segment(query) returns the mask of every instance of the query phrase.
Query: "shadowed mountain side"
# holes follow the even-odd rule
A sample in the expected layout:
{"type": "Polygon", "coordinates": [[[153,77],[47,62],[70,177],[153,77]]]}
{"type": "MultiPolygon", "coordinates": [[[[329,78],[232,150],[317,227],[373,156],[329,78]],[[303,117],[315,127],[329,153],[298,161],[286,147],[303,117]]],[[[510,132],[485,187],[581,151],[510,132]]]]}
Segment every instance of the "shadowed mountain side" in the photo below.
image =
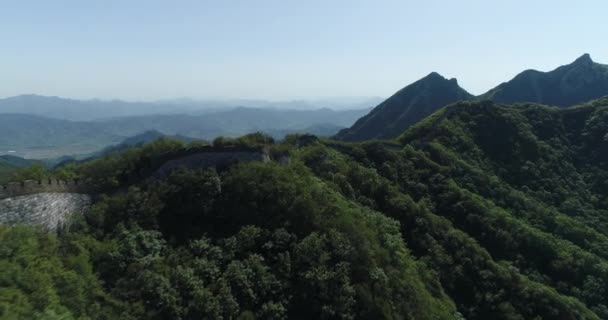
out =
{"type": "Polygon", "coordinates": [[[533,70],[527,70],[519,74],[513,79],[500,85],[479,97],[479,99],[486,99],[501,103],[532,102],[563,107],[569,106],[608,95],[608,66],[593,62],[589,54],[585,54],[573,62],[549,72],[544,72],[533,70]]]}
{"type": "Polygon", "coordinates": [[[389,138],[397,136],[410,126],[447,104],[462,100],[472,99],[474,97],[459,86],[456,79],[447,79],[434,72],[420,80],[402,89],[372,110],[369,114],[358,120],[351,128],[342,130],[335,136],[339,139],[349,141],[359,141],[363,140],[389,138]]]}

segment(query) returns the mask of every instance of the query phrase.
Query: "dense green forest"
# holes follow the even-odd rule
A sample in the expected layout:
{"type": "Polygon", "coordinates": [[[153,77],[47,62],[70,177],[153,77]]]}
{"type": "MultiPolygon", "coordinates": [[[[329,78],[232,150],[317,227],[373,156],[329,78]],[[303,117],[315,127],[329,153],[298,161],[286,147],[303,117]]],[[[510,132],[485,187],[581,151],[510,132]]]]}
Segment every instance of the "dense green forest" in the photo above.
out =
{"type": "Polygon", "coordinates": [[[529,104],[508,106],[485,102],[464,102],[447,106],[409,129],[396,140],[347,143],[295,134],[278,143],[261,134],[213,141],[216,147],[245,146],[266,150],[272,161],[240,163],[226,168],[173,171],[166,179],[134,183],[131,175],[156,157],[192,147],[178,141],[163,139],[87,162],[68,165],[55,172],[34,172],[82,179],[105,193],[92,209],[55,235],[25,226],[0,228],[0,282],[0,317],[55,319],[536,319],[608,319],[608,98],[565,109],[529,104]]]}
{"type": "Polygon", "coordinates": [[[0,160],[0,184],[6,183],[10,180],[11,176],[18,168],[10,164],[4,162],[0,160]]]}
{"type": "MultiPolygon", "coordinates": [[[[19,179],[22,178],[17,175],[22,169],[27,168],[37,163],[36,161],[29,160],[14,156],[8,155],[0,155],[0,185],[8,182],[15,179],[19,179]]],[[[30,170],[23,170],[24,171],[32,171],[30,170]]]]}

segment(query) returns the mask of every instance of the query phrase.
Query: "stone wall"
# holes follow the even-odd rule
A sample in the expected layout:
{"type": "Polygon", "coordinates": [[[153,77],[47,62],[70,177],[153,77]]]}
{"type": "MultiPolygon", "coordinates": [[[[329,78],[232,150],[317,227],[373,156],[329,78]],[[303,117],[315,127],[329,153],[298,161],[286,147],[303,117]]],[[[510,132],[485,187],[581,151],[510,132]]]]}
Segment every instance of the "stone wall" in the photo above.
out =
{"type": "MultiPolygon", "coordinates": [[[[86,184],[75,180],[66,181],[53,179],[49,179],[41,181],[27,181],[0,186],[0,224],[27,224],[40,225],[50,230],[55,230],[66,223],[70,215],[84,212],[93,203],[93,197],[97,192],[86,184]]],[[[175,170],[181,168],[202,168],[215,167],[219,169],[241,162],[256,161],[270,161],[268,154],[265,150],[246,148],[226,148],[205,147],[183,150],[163,155],[154,159],[146,160],[142,163],[140,169],[127,179],[128,184],[140,183],[150,178],[155,179],[162,179],[175,170]]]]}
{"type": "Polygon", "coordinates": [[[87,186],[82,184],[77,180],[68,180],[46,179],[41,181],[27,180],[28,181],[10,183],[6,185],[0,186],[0,199],[4,199],[24,195],[43,193],[92,193],[87,186]]]}
{"type": "Polygon", "coordinates": [[[80,214],[86,210],[92,203],[92,198],[90,195],[75,193],[39,193],[35,194],[25,195],[0,200],[0,224],[6,224],[10,225],[19,224],[39,225],[48,230],[55,230],[63,226],[69,221],[69,217],[73,214],[80,214]]]}
{"type": "Polygon", "coordinates": [[[268,151],[262,148],[256,148],[240,146],[224,146],[220,147],[212,146],[202,146],[179,150],[159,155],[152,158],[142,157],[135,166],[135,169],[126,176],[121,177],[121,182],[128,185],[142,183],[149,179],[156,179],[165,177],[174,170],[182,167],[192,169],[214,167],[220,169],[225,168],[238,162],[257,161],[270,161],[268,151]]]}
{"type": "Polygon", "coordinates": [[[210,152],[190,154],[176,159],[168,160],[162,165],[152,174],[152,178],[163,178],[167,176],[176,169],[183,168],[189,169],[215,167],[219,169],[233,165],[240,162],[259,161],[269,161],[267,154],[259,151],[232,151],[230,152],[210,152]]]}

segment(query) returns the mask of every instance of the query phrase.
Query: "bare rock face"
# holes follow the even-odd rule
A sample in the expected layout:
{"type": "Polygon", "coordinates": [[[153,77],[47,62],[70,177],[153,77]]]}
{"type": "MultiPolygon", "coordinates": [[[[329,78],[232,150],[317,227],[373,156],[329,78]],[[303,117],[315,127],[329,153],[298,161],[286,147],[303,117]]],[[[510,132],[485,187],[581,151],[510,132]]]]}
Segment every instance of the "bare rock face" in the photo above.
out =
{"type": "Polygon", "coordinates": [[[0,200],[0,224],[22,224],[39,225],[49,230],[55,230],[65,225],[72,214],[80,214],[92,204],[92,199],[90,195],[73,193],[36,193],[38,194],[24,195],[0,200]]]}

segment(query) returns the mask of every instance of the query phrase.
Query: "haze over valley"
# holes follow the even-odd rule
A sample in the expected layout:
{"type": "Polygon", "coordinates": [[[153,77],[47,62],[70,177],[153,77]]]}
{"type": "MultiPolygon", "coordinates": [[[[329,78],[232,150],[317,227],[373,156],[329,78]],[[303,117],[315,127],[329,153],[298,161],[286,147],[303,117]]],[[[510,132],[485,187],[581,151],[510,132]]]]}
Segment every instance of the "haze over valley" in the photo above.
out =
{"type": "Polygon", "coordinates": [[[42,96],[29,95],[0,99],[0,154],[10,154],[22,157],[38,159],[65,156],[85,156],[134,135],[153,130],[169,135],[181,135],[193,138],[211,140],[219,136],[235,137],[258,131],[267,133],[279,139],[286,134],[307,132],[323,136],[330,136],[351,125],[360,117],[368,112],[380,100],[375,98],[351,98],[343,101],[295,101],[289,102],[239,101],[252,105],[248,107],[233,105],[240,102],[202,102],[190,101],[135,103],[119,101],[84,101],[42,96]]]}

